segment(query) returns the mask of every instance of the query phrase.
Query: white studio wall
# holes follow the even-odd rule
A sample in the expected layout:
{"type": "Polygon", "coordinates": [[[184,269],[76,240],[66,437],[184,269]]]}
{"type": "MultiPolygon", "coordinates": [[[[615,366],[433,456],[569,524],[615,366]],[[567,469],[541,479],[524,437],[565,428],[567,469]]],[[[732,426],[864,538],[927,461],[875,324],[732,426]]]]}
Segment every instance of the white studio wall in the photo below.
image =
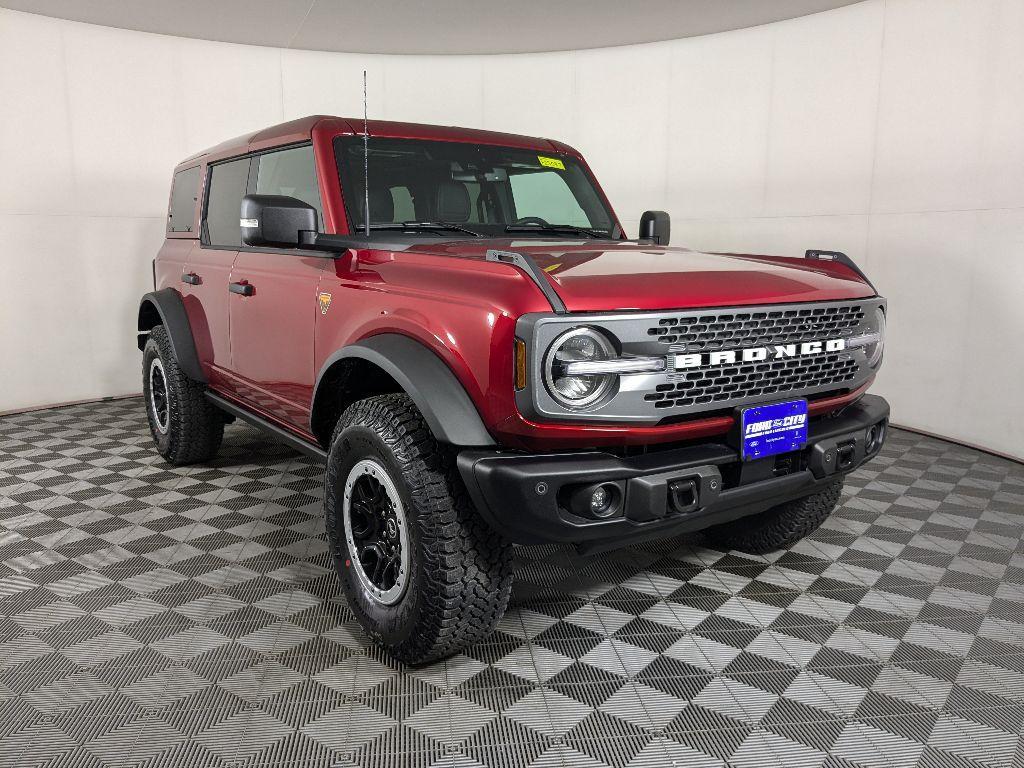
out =
{"type": "Polygon", "coordinates": [[[891,400],[894,422],[1024,458],[1024,400],[1014,393],[1024,376],[1024,357],[1012,352],[1024,327],[1024,24],[1021,0],[869,0],[848,7],[762,27],[664,43],[564,53],[497,56],[372,56],[269,49],[137,33],[0,10],[0,241],[3,251],[0,287],[0,411],[138,392],[140,363],[133,336],[138,297],[150,286],[150,262],[162,240],[171,169],[179,159],[224,139],[304,114],[361,114],[362,69],[369,72],[369,108],[373,117],[461,125],[556,137],[582,150],[629,228],[635,230],[642,210],[662,207],[673,215],[673,243],[701,249],[799,255],[808,247],[844,250],[863,266],[890,303],[889,345],[877,390],[891,400]]]}

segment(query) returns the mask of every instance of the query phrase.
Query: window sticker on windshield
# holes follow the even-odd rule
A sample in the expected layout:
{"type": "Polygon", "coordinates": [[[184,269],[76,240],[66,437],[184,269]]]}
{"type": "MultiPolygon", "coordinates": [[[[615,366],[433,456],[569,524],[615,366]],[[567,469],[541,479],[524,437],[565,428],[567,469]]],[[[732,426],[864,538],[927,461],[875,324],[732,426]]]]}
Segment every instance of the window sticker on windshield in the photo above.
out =
{"type": "Polygon", "coordinates": [[[542,166],[548,167],[564,171],[565,167],[563,162],[561,159],[542,156],[538,156],[538,160],[542,166]]]}

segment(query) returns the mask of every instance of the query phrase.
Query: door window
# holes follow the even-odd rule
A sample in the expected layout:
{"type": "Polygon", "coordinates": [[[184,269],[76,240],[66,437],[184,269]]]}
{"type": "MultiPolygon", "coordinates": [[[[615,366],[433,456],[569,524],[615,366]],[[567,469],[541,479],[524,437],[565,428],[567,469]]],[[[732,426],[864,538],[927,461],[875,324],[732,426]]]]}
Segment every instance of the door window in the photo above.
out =
{"type": "Polygon", "coordinates": [[[238,160],[211,166],[205,224],[207,242],[212,245],[226,247],[241,247],[241,236],[240,219],[241,199],[245,193],[248,178],[250,162],[249,157],[238,160]]]}
{"type": "Polygon", "coordinates": [[[258,161],[257,179],[255,193],[293,197],[315,208],[317,212],[320,230],[323,231],[322,207],[316,175],[313,150],[312,146],[302,146],[259,155],[258,161]]]}

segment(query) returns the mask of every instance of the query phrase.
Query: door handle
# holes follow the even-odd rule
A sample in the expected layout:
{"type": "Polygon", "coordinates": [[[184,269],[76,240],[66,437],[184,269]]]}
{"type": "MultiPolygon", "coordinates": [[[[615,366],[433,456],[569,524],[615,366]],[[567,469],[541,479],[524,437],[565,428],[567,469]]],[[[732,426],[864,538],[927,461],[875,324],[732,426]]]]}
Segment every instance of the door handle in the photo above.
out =
{"type": "Polygon", "coordinates": [[[193,285],[199,285],[202,281],[200,276],[195,273],[183,273],[181,276],[181,281],[188,284],[193,285]]]}
{"type": "Polygon", "coordinates": [[[254,295],[255,291],[254,286],[245,281],[235,282],[229,283],[228,289],[232,293],[238,294],[246,297],[254,295]]]}

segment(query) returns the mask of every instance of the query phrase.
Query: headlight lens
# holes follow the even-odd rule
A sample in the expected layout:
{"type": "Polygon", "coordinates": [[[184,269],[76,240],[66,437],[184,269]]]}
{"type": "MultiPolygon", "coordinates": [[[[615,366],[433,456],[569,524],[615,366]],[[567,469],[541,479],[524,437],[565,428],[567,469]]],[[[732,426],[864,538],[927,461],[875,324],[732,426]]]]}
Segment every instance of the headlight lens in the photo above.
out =
{"type": "Polygon", "coordinates": [[[886,321],[885,314],[881,307],[875,309],[875,318],[871,332],[877,334],[878,338],[877,342],[870,344],[865,348],[869,366],[876,369],[882,360],[885,339],[886,325],[886,321]]]}
{"type": "Polygon", "coordinates": [[[567,364],[574,362],[596,361],[609,359],[615,356],[615,348],[605,335],[593,328],[581,327],[566,332],[556,338],[545,355],[544,366],[545,383],[551,396],[563,406],[574,409],[584,408],[600,400],[612,387],[616,378],[614,374],[568,375],[566,371],[567,364]]]}

